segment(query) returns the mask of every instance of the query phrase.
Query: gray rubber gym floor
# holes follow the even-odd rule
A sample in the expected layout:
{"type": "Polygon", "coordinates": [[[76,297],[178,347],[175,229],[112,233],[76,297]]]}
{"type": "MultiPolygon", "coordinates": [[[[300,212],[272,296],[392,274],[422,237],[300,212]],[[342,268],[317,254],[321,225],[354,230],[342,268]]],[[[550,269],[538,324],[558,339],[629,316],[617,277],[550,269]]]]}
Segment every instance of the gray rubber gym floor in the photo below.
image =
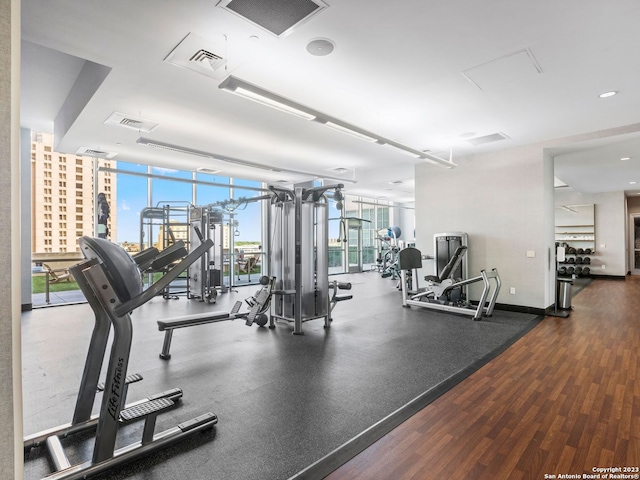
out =
{"type": "MultiPolygon", "coordinates": [[[[279,323],[275,330],[245,326],[242,319],[175,330],[169,362],[158,359],[164,335],[156,326],[157,319],[207,310],[229,310],[235,300],[254,294],[258,287],[241,287],[237,293],[220,294],[216,306],[182,298],[175,300],[155,299],[133,313],[134,334],[129,373],[139,372],[145,380],[130,386],[128,400],[133,401],[175,386],[184,389],[184,397],[177,407],[159,416],[156,432],[210,411],[220,418],[215,428],[98,478],[153,480],[193,479],[250,480],[276,480],[292,478],[320,478],[481,366],[538,323],[540,317],[496,310],[492,318],[476,322],[469,317],[401,306],[401,296],[393,281],[372,273],[331,277],[353,283],[353,300],[338,303],[331,328],[325,331],[322,319],[303,323],[304,336],[293,336],[291,325],[279,323]]],[[[23,315],[23,383],[25,435],[70,421],[94,318],[88,304],[34,310],[23,315]]],[[[41,478],[50,472],[43,447],[31,450],[25,457],[25,479],[41,478]]],[[[73,464],[90,458],[91,444],[83,437],[62,441],[73,464]]],[[[142,422],[122,427],[118,447],[140,440],[142,422]]]]}

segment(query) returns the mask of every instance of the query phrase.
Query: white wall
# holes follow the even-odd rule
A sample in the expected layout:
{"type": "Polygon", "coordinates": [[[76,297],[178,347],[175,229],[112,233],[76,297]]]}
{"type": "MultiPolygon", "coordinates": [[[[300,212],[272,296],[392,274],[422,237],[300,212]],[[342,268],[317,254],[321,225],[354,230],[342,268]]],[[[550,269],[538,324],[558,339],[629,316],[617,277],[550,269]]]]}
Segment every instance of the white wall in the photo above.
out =
{"type": "Polygon", "coordinates": [[[626,200],[624,192],[612,192],[592,194],[584,194],[567,187],[556,189],[555,198],[555,205],[570,205],[595,204],[595,245],[596,253],[592,255],[590,268],[592,276],[603,275],[625,276],[627,271],[626,250],[626,237],[627,233],[625,207],[626,200]],[[602,269],[603,264],[606,268],[602,269]]]}
{"type": "MultiPolygon", "coordinates": [[[[551,305],[549,289],[550,254],[553,244],[553,177],[551,156],[545,156],[541,144],[454,159],[459,168],[444,169],[425,164],[416,166],[416,225],[417,247],[424,253],[432,253],[433,234],[448,231],[466,232],[469,236],[468,264],[470,277],[478,275],[481,269],[497,268],[503,284],[498,303],[543,309],[551,305]],[[528,250],[534,252],[535,258],[526,257],[528,250]],[[515,288],[515,296],[509,293],[511,287],[515,288]]],[[[478,300],[482,285],[475,283],[470,290],[471,299],[478,300]]],[[[427,261],[424,270],[431,271],[433,266],[427,261]]]]}

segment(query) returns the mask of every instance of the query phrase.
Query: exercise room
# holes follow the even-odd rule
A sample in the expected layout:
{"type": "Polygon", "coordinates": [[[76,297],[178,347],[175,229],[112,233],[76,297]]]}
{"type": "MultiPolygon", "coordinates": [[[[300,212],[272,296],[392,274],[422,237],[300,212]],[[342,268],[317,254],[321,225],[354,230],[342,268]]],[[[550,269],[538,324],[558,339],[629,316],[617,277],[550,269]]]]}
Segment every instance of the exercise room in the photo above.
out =
{"type": "Polygon", "coordinates": [[[243,0],[112,3],[107,8],[91,3],[0,0],[3,22],[0,97],[7,109],[1,124],[0,239],[7,247],[0,263],[2,314],[0,376],[8,394],[0,409],[0,466],[14,479],[370,480],[375,479],[639,478],[640,458],[637,370],[640,329],[636,318],[640,293],[640,95],[635,85],[638,5],[630,0],[617,1],[616,8],[572,0],[565,4],[514,6],[502,0],[481,7],[467,0],[455,4],[309,1],[257,2],[243,0]]]}

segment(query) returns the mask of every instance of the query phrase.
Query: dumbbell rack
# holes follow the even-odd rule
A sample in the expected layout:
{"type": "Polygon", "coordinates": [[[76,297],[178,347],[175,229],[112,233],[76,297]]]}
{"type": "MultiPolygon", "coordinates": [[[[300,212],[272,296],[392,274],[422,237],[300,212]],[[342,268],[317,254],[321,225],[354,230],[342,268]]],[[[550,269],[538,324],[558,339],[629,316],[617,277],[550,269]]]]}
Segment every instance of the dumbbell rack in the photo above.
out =
{"type": "Polygon", "coordinates": [[[558,275],[562,277],[587,277],[591,276],[591,256],[595,254],[594,250],[589,248],[585,249],[581,248],[577,249],[573,247],[565,246],[566,250],[566,261],[559,264],[558,275]]]}

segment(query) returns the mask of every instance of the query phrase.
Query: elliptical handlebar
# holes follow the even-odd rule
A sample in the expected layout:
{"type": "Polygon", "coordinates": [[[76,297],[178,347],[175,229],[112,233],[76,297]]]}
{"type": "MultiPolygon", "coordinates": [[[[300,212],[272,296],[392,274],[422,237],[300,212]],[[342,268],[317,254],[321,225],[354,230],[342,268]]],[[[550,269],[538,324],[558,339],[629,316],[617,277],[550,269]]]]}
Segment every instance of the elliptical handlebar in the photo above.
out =
{"type": "Polygon", "coordinates": [[[200,245],[172,268],[156,282],[150,286],[140,294],[121,304],[114,308],[115,315],[120,316],[132,311],[146,303],[156,296],[163,290],[182,272],[203,255],[207,251],[214,246],[213,239],[207,239],[200,245]]]}

